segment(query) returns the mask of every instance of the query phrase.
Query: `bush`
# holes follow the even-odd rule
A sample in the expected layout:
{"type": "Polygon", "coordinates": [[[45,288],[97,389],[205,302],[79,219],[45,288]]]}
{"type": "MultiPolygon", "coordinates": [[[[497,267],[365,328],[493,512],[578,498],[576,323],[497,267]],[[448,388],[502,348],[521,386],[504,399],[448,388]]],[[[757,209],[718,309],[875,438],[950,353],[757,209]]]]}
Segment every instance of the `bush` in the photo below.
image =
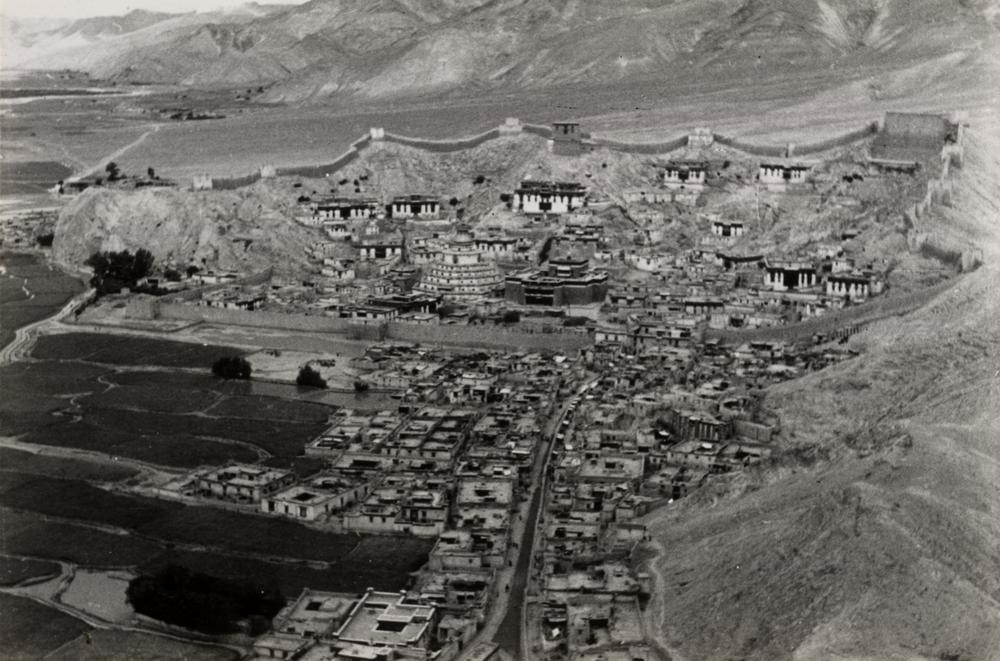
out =
{"type": "Polygon", "coordinates": [[[190,571],[183,567],[169,564],[154,574],[143,574],[132,580],[127,589],[127,599],[137,612],[162,621],[211,634],[225,634],[240,631],[239,622],[248,618],[251,622],[251,628],[259,632],[262,628],[261,623],[268,623],[285,604],[285,599],[277,589],[268,589],[259,585],[230,580],[190,571]]]}
{"type": "Polygon", "coordinates": [[[250,379],[252,369],[250,363],[244,358],[239,356],[221,357],[213,364],[212,371],[216,376],[226,379],[250,379]]]}
{"type": "Polygon", "coordinates": [[[320,373],[307,364],[301,368],[296,380],[296,385],[323,389],[327,388],[327,382],[321,377],[320,373]]]}

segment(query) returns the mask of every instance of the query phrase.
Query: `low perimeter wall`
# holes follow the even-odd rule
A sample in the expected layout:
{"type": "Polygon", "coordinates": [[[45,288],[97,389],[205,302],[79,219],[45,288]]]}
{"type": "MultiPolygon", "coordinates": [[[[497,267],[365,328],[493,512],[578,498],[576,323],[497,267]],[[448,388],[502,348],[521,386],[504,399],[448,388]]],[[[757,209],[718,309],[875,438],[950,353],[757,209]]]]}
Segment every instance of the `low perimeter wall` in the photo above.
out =
{"type": "Polygon", "coordinates": [[[466,346],[486,349],[576,351],[593,344],[593,337],[589,334],[565,332],[527,332],[490,326],[420,325],[395,322],[373,325],[354,324],[350,320],[326,316],[268,312],[256,312],[208,307],[172,302],[162,302],[159,306],[160,318],[229,325],[306,332],[339,334],[352,339],[375,341],[390,339],[424,344],[466,346]]]}

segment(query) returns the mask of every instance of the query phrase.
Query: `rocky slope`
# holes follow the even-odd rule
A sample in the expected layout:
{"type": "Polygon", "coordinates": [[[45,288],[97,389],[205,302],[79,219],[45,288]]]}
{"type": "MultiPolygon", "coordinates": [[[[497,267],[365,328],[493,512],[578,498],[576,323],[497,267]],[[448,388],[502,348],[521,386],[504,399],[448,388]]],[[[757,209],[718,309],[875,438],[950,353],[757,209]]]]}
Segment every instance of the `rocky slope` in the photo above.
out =
{"type": "Polygon", "coordinates": [[[295,193],[291,188],[263,182],[237,191],[183,192],[169,189],[128,191],[89,189],[62,211],[55,228],[54,257],[58,263],[79,266],[93,253],[99,251],[147,248],[159,264],[169,263],[253,270],[273,265],[279,273],[306,265],[304,249],[316,238],[293,220],[295,193]]]}
{"type": "Polygon", "coordinates": [[[906,317],[882,322],[851,340],[864,352],[860,357],[771,390],[766,401],[783,417],[782,455],[770,466],[751,475],[741,475],[650,518],[659,558],[653,563],[659,582],[652,625],[677,659],[1000,659],[1000,407],[1000,226],[995,218],[1000,199],[997,135],[970,135],[966,164],[959,175],[961,189],[952,207],[941,210],[942,232],[983,248],[986,264],[923,308],[906,317]]]}
{"type": "Polygon", "coordinates": [[[262,99],[268,101],[322,100],[331,96],[384,97],[482,89],[529,89],[576,83],[591,84],[641,80],[662,84],[679,75],[717,75],[713,69],[754,71],[756,67],[806,66],[841,61],[842,66],[887,68],[953,53],[975,51],[983,41],[997,38],[997,0],[567,0],[381,0],[359,3],[342,0],[312,0],[291,8],[167,17],[149,14],[133,18],[119,35],[109,28],[75,24],[26,38],[22,31],[5,54],[12,64],[37,68],[73,66],[106,77],[206,85],[275,83],[262,99]]]}

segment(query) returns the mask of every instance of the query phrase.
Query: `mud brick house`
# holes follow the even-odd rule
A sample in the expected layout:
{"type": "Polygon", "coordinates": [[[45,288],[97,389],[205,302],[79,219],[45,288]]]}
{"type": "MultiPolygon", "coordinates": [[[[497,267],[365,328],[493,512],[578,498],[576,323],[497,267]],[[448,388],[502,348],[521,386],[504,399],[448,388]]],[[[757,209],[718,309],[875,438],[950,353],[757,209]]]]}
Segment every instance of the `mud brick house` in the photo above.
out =
{"type": "Polygon", "coordinates": [[[516,210],[528,215],[561,214],[586,206],[586,186],[573,182],[559,182],[524,180],[515,191],[514,198],[514,205],[516,210]]]}

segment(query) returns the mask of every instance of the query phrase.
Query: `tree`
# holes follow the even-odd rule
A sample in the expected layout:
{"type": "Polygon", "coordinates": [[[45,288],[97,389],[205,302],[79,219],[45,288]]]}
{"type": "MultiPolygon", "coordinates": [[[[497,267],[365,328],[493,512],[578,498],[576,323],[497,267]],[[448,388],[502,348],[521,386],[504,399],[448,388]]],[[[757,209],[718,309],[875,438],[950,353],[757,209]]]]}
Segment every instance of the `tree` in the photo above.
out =
{"type": "Polygon", "coordinates": [[[186,273],[189,279],[200,271],[199,267],[195,265],[189,265],[185,270],[186,273]]]}
{"type": "Polygon", "coordinates": [[[443,318],[452,315],[456,311],[456,307],[449,303],[445,303],[438,306],[437,311],[440,318],[443,318]]]}
{"type": "Polygon", "coordinates": [[[141,574],[131,581],[126,591],[128,601],[136,611],[159,620],[211,634],[235,633],[240,630],[240,620],[249,620],[251,632],[258,632],[285,604],[286,600],[279,590],[252,583],[236,581],[190,571],[182,566],[168,564],[154,574],[141,574]]]}
{"type": "Polygon", "coordinates": [[[164,278],[169,281],[174,282],[179,282],[182,278],[181,273],[175,269],[171,268],[167,268],[164,272],[164,278]]]}
{"type": "Polygon", "coordinates": [[[156,179],[155,171],[153,167],[148,167],[147,170],[147,175],[150,180],[152,180],[156,179]]]}
{"type": "Polygon", "coordinates": [[[48,247],[52,247],[54,239],[54,232],[48,232],[36,236],[36,241],[39,246],[44,248],[48,247]]]}
{"type": "Polygon", "coordinates": [[[319,388],[323,389],[327,388],[327,382],[322,377],[320,373],[307,364],[302,367],[299,372],[295,383],[300,386],[319,388]]]}
{"type": "Polygon", "coordinates": [[[247,380],[251,378],[252,368],[249,362],[244,358],[240,356],[225,356],[216,360],[212,367],[212,372],[217,376],[224,379],[238,379],[247,380]]]}
{"type": "Polygon", "coordinates": [[[94,275],[91,279],[91,285],[101,294],[116,293],[125,287],[132,288],[136,286],[137,281],[147,276],[152,270],[154,259],[151,253],[144,249],[140,249],[134,253],[127,251],[93,253],[84,263],[93,269],[94,275]]]}
{"type": "Polygon", "coordinates": [[[108,175],[108,181],[115,181],[119,179],[121,175],[119,167],[115,162],[111,161],[106,165],[105,169],[108,175]]]}
{"type": "Polygon", "coordinates": [[[360,379],[356,379],[354,383],[354,388],[356,392],[364,392],[368,391],[370,387],[368,383],[360,379]]]}
{"type": "Polygon", "coordinates": [[[453,207],[455,207],[458,205],[459,201],[456,197],[452,197],[449,201],[449,205],[453,207]]]}

